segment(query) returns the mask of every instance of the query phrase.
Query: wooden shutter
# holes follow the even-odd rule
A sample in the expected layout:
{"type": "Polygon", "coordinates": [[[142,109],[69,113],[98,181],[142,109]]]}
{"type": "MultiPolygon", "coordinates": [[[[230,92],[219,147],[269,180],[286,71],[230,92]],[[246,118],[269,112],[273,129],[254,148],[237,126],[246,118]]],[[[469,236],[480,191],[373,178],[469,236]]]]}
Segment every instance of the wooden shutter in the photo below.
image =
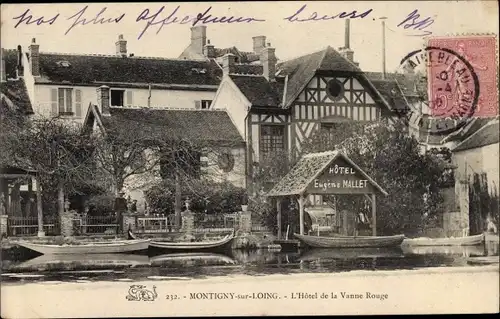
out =
{"type": "Polygon", "coordinates": [[[127,90],[126,93],[126,101],[125,105],[130,107],[133,106],[133,91],[131,90],[127,90]]]}
{"type": "Polygon", "coordinates": [[[73,105],[72,96],[73,90],[71,89],[65,89],[66,107],[66,111],[69,115],[70,114],[73,112],[73,105]]]}
{"type": "Polygon", "coordinates": [[[63,88],[59,88],[58,91],[58,113],[61,114],[65,113],[66,112],[65,105],[65,89],[63,88]]]}
{"type": "Polygon", "coordinates": [[[58,114],[58,89],[51,89],[51,115],[53,116],[57,116],[58,114]]]}
{"type": "Polygon", "coordinates": [[[80,89],[76,89],[75,92],[75,116],[77,117],[81,117],[82,115],[82,102],[81,91],[80,89]]]}
{"type": "Polygon", "coordinates": [[[197,110],[201,109],[201,101],[195,101],[195,109],[197,109],[197,110]]]}

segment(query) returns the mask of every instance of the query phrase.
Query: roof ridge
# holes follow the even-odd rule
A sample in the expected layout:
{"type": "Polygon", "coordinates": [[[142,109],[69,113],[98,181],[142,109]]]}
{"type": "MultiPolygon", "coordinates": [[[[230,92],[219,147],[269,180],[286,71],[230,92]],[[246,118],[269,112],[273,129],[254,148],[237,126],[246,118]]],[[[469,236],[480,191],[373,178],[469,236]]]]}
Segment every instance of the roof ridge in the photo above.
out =
{"type": "MultiPolygon", "coordinates": [[[[41,54],[54,55],[58,55],[62,56],[66,55],[71,56],[85,56],[106,57],[124,59],[142,59],[161,60],[178,61],[201,62],[208,62],[208,60],[192,59],[177,58],[161,57],[135,56],[137,55],[123,57],[118,55],[109,54],[91,53],[76,53],[56,52],[45,51],[39,53],[41,54]]],[[[16,50],[14,49],[7,49],[10,50],[16,50]]]]}
{"type": "Polygon", "coordinates": [[[293,57],[290,58],[285,60],[281,60],[278,64],[282,64],[296,60],[302,58],[315,54],[316,54],[325,50],[325,48],[324,48],[322,49],[321,49],[308,53],[293,57]]]}
{"type": "Polygon", "coordinates": [[[494,118],[488,122],[469,136],[455,146],[451,151],[454,151],[458,149],[460,150],[460,147],[466,143],[469,140],[480,132],[486,129],[487,127],[498,124],[500,122],[498,118],[494,118]]]}
{"type": "Polygon", "coordinates": [[[334,150],[332,151],[328,151],[313,153],[309,153],[304,155],[304,157],[316,157],[330,155],[336,155],[340,152],[338,150],[334,150]]]}
{"type": "Polygon", "coordinates": [[[140,106],[137,105],[133,106],[111,106],[110,109],[121,110],[153,110],[174,111],[186,111],[191,112],[195,111],[204,112],[224,112],[228,113],[225,110],[221,109],[210,109],[206,110],[187,108],[164,107],[160,106],[140,106]]]}

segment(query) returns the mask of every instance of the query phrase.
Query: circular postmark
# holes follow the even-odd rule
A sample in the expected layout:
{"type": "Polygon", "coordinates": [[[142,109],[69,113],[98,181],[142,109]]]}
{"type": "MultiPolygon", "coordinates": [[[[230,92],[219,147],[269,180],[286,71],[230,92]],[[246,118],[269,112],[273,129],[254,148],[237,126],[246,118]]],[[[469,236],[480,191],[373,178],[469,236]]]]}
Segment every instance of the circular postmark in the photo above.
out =
{"type": "Polygon", "coordinates": [[[457,130],[464,126],[472,119],[477,106],[480,90],[478,77],[472,65],[460,54],[448,48],[433,46],[428,46],[409,53],[400,61],[400,68],[406,70],[407,75],[413,77],[414,90],[420,98],[418,102],[414,101],[410,103],[409,125],[421,133],[429,135],[445,135],[457,130]]]}

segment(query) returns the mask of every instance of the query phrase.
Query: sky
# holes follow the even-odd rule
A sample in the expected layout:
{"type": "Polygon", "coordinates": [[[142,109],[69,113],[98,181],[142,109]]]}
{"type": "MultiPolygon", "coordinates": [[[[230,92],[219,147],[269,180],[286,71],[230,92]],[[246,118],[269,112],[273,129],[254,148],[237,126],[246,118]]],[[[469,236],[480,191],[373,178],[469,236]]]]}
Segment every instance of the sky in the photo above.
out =
{"type": "Polygon", "coordinates": [[[1,6],[1,48],[15,49],[20,43],[25,51],[34,37],[42,52],[80,53],[89,54],[115,54],[115,43],[120,33],[128,42],[128,52],[140,56],[177,58],[190,41],[190,23],[172,23],[164,26],[159,30],[160,24],[150,26],[139,39],[148,22],[156,22],[166,19],[179,6],[175,15],[180,22],[186,15],[193,17],[211,7],[209,13],[214,17],[230,16],[255,19],[264,21],[225,23],[215,23],[208,20],[197,23],[207,25],[207,37],[217,48],[234,46],[244,51],[252,51],[252,36],[265,35],[269,43],[276,48],[276,55],[283,60],[320,50],[329,45],[335,48],[344,46],[344,19],[338,16],[343,12],[349,13],[356,9],[358,18],[351,18],[350,46],[354,51],[354,57],[364,71],[382,71],[382,18],[386,17],[386,62],[388,71],[396,71],[402,58],[410,52],[421,48],[425,43],[425,36],[443,36],[470,33],[498,33],[498,6],[495,0],[475,1],[464,0],[460,1],[353,1],[235,2],[207,2],[189,3],[175,2],[134,3],[6,4],[1,6]],[[94,23],[93,18],[104,9],[99,17],[108,20],[119,19],[117,23],[94,23]],[[338,17],[317,21],[306,21],[315,11],[317,16],[338,17]],[[293,22],[284,18],[292,16],[297,19],[293,22]],[[294,16],[303,5],[305,9],[294,16]],[[163,10],[152,20],[163,5],[163,10]],[[84,18],[88,24],[80,23],[84,18]],[[412,18],[406,19],[414,12],[412,18]]]}

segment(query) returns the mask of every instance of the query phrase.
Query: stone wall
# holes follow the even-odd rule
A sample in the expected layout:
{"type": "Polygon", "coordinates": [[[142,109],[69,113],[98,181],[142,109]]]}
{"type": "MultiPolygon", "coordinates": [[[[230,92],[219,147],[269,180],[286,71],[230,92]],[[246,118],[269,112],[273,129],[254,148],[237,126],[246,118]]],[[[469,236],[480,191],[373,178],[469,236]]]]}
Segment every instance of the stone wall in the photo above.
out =
{"type": "Polygon", "coordinates": [[[0,215],[0,236],[2,237],[7,235],[8,231],[8,216],[6,215],[0,215]]]}
{"type": "Polygon", "coordinates": [[[61,235],[66,237],[73,236],[73,215],[74,215],[72,211],[65,211],[61,214],[60,219],[60,221],[61,235]]]}

